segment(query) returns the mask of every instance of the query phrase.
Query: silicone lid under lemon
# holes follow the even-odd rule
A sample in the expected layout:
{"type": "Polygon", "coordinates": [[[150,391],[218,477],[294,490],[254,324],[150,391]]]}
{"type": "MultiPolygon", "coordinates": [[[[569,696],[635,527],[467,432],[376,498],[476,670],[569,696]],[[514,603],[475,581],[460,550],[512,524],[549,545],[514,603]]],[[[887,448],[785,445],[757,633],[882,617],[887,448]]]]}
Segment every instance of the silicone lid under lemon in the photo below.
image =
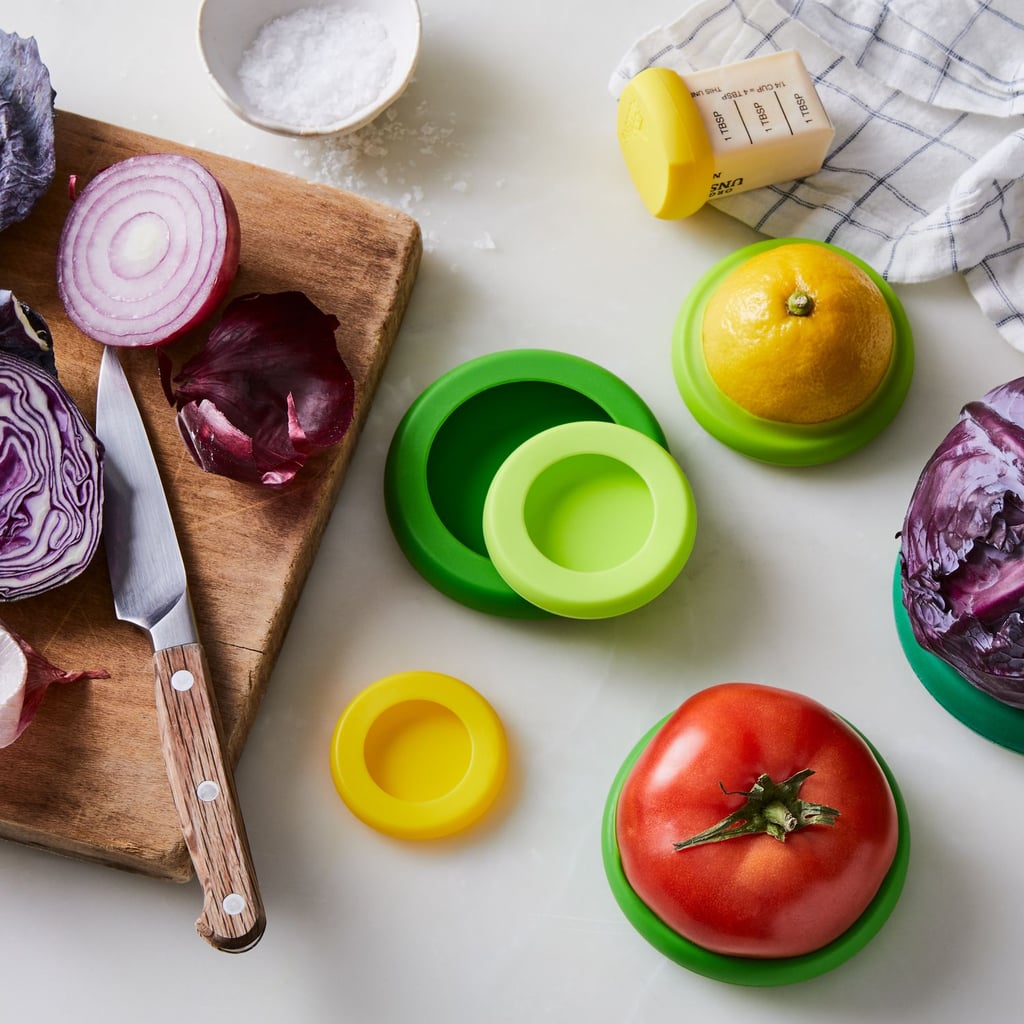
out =
{"type": "Polygon", "coordinates": [[[668,68],[652,67],[640,72],[627,83],[620,96],[617,111],[617,136],[632,180],[648,210],[657,217],[664,219],[680,219],[691,215],[703,206],[709,197],[714,171],[713,151],[697,107],[680,76],[668,68]]]}
{"type": "Polygon", "coordinates": [[[647,906],[631,886],[624,872],[619,854],[616,827],[617,804],[625,782],[642,752],[669,719],[669,714],[646,733],[626,758],[615,777],[605,804],[602,823],[602,860],[609,886],[622,912],[640,935],[665,956],[691,971],[714,980],[742,986],[772,987],[801,982],[821,975],[839,966],[864,948],[885,924],[900,897],[908,871],[911,841],[908,815],[904,800],[892,772],[873,746],[864,738],[889,783],[897,810],[898,838],[894,860],[877,893],[860,918],[843,934],[822,948],[797,957],[765,959],[730,956],[709,950],[688,940],[672,929],[647,906]]]}
{"type": "Polygon", "coordinates": [[[337,790],[352,812],[365,823],[384,833],[400,838],[425,839],[446,836],[471,825],[491,806],[503,784],[507,768],[507,743],[502,723],[489,703],[469,685],[449,675],[424,671],[410,671],[382,678],[359,693],[344,710],[333,731],[330,766],[337,790]]]}
{"type": "Polygon", "coordinates": [[[974,686],[952,666],[933,653],[920,646],[915,636],[903,599],[900,555],[895,570],[892,597],[897,634],[905,657],[921,683],[941,706],[963,724],[981,736],[1013,751],[1024,753],[1024,710],[1004,703],[974,686]]]}
{"type": "Polygon", "coordinates": [[[384,477],[385,507],[394,536],[411,565],[440,592],[480,612],[514,618],[539,618],[550,614],[514,592],[490,561],[483,533],[483,506],[492,478],[505,459],[524,441],[550,427],[579,420],[610,421],[634,428],[662,446],[668,445],[658,421],[641,397],[618,376],[590,361],[568,353],[543,349],[514,349],[484,355],[456,366],[429,385],[407,410],[395,432],[387,456],[384,477]]]}
{"type": "Polygon", "coordinates": [[[690,485],[678,464],[664,447],[639,432],[614,423],[582,421],[554,427],[527,440],[508,457],[494,477],[484,503],[483,523],[488,552],[500,575],[527,600],[555,614],[576,618],[602,618],[630,612],[658,596],[676,577],[692,551],[696,526],[695,502],[690,485]]]}
{"type": "Polygon", "coordinates": [[[672,343],[673,370],[681,396],[693,416],[709,434],[740,453],[760,461],[791,467],[821,464],[847,456],[869,442],[889,424],[901,408],[913,376],[914,356],[912,332],[902,304],[887,282],[869,265],[844,249],[812,239],[781,238],[762,241],[740,249],[716,264],[696,282],[682,305],[674,327],[672,343]],[[889,308],[895,330],[891,364],[873,396],[854,411],[835,420],[809,425],[783,423],[756,417],[728,398],[716,385],[707,368],[703,348],[703,322],[706,305],[723,279],[737,266],[763,251],[789,244],[814,244],[830,249],[862,269],[878,287],[889,308]]]}

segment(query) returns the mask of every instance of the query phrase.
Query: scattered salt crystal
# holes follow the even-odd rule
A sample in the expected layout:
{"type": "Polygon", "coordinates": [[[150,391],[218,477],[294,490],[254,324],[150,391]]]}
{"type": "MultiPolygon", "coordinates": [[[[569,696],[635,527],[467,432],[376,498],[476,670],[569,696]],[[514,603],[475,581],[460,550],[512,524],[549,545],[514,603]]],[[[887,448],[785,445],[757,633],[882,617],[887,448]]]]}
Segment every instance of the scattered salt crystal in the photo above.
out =
{"type": "Polygon", "coordinates": [[[237,73],[247,98],[263,115],[297,127],[318,127],[341,121],[374,102],[388,83],[395,58],[395,50],[383,25],[372,14],[336,4],[301,9],[272,19],[263,26],[244,53],[237,73]]]}
{"type": "MultiPolygon", "coordinates": [[[[428,100],[415,102],[409,92],[381,117],[355,132],[339,137],[300,140],[296,142],[295,156],[310,178],[386,203],[422,220],[432,213],[423,206],[431,185],[443,184],[457,193],[469,193],[473,177],[465,165],[466,149],[456,136],[454,114],[440,117],[432,112],[428,100]]],[[[435,252],[442,248],[441,233],[434,229],[421,233],[425,252],[435,252]]],[[[478,251],[497,249],[491,235],[485,234],[482,238],[464,240],[478,251]]],[[[452,273],[459,273],[458,264],[451,264],[452,273]]]]}
{"type": "MultiPolygon", "coordinates": [[[[463,148],[454,136],[454,128],[445,126],[432,119],[427,101],[418,103],[410,116],[402,117],[402,100],[387,115],[346,136],[307,140],[297,143],[296,155],[314,179],[388,203],[396,202],[393,189],[381,189],[381,185],[403,188],[420,174],[419,160],[425,140],[429,139],[435,151],[429,155],[432,161],[464,156],[463,148]]],[[[417,185],[418,194],[421,198],[424,190],[417,185]]]]}

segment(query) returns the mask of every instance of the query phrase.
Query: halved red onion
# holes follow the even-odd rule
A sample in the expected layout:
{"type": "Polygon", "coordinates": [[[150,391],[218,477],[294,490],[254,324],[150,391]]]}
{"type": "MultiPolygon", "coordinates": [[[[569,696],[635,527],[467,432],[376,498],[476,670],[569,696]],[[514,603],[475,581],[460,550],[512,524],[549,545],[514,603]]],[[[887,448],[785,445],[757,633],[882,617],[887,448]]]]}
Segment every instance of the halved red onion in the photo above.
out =
{"type": "Polygon", "coordinates": [[[10,601],[35,596],[70,581],[85,569],[99,544],[102,521],[102,445],[73,400],[53,376],[22,357],[0,351],[0,600],[10,601]]]}
{"type": "Polygon", "coordinates": [[[131,347],[160,345],[177,337],[207,318],[224,298],[237,272],[240,248],[239,215],[230,196],[213,175],[194,158],[176,154],[144,154],[119,161],[97,174],[75,198],[60,237],[57,264],[58,291],[69,317],[83,333],[104,344],[131,347]]]}

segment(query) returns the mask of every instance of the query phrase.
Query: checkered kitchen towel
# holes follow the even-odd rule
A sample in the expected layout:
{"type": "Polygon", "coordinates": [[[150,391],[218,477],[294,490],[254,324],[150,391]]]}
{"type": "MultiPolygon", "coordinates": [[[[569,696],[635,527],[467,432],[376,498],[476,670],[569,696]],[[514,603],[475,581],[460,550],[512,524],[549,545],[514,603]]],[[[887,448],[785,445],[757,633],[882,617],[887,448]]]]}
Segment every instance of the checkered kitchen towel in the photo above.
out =
{"type": "Polygon", "coordinates": [[[808,237],[829,241],[862,257],[893,282],[925,281],[961,271],[982,310],[1014,347],[1024,351],[1024,2],[1020,0],[700,0],[674,23],[654,30],[636,42],[613,73],[609,88],[616,97],[631,77],[651,65],[667,66],[684,73],[786,49],[799,50],[837,131],[823,169],[811,177],[716,200],[713,205],[767,235],[808,237]]]}

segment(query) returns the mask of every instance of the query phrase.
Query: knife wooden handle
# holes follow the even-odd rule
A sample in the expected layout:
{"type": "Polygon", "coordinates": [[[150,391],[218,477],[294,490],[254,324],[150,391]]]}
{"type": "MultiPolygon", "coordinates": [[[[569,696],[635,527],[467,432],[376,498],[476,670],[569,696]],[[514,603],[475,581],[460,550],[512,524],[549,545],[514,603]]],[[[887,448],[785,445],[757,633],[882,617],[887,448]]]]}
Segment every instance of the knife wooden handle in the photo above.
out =
{"type": "Polygon", "coordinates": [[[219,710],[210,684],[207,662],[200,644],[188,644],[157,651],[154,657],[158,723],[169,782],[187,846],[204,893],[204,907],[196,925],[197,933],[213,946],[226,952],[243,952],[256,944],[264,932],[265,916],[231,769],[225,759],[219,710]]]}

